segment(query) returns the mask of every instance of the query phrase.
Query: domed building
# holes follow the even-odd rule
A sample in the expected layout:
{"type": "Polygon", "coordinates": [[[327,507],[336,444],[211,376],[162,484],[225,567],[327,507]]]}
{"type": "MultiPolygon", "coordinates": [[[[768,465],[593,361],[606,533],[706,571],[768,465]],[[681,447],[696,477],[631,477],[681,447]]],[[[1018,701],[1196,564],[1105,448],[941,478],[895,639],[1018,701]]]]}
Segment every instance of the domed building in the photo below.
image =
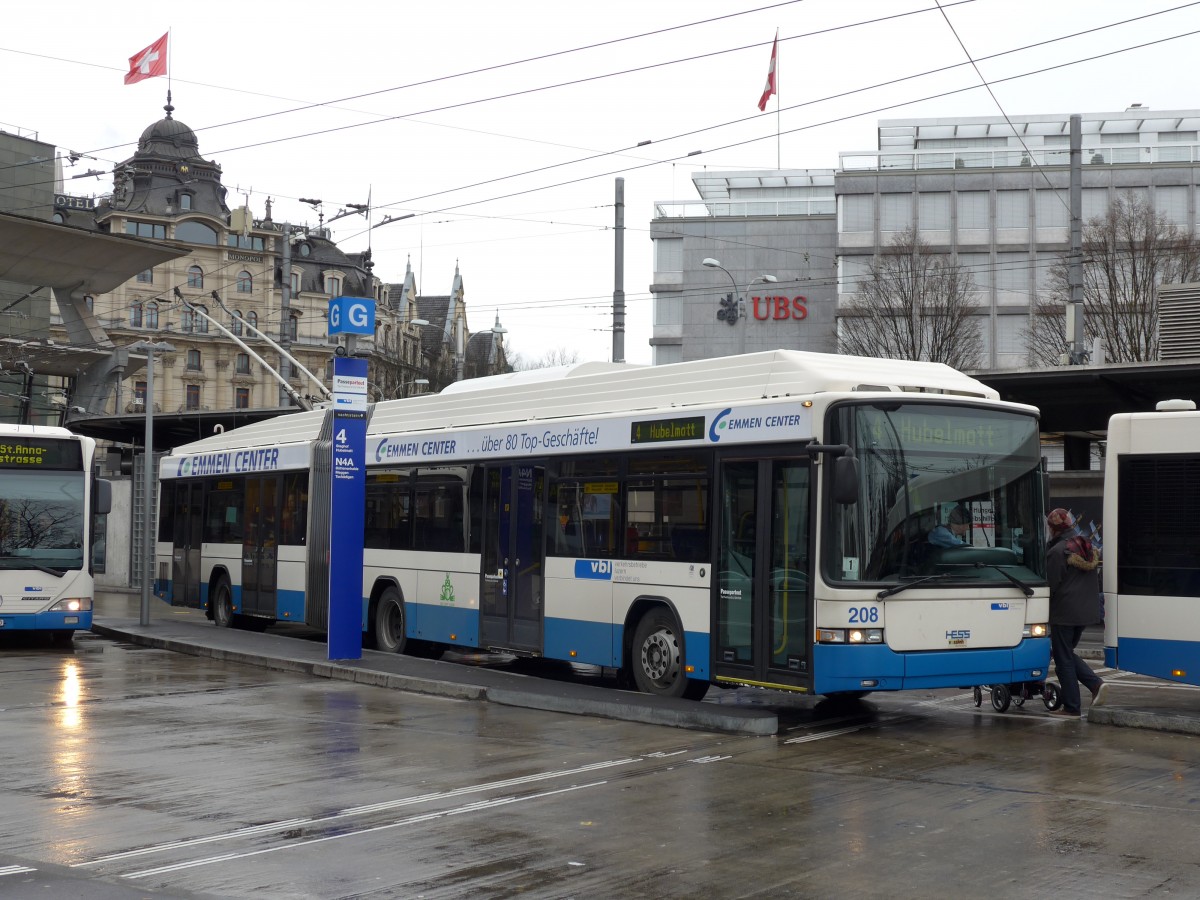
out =
{"type": "MultiPolygon", "coordinates": [[[[385,285],[372,275],[369,254],[345,254],[331,240],[327,229],[285,225],[272,221],[270,199],[265,200],[265,215],[257,219],[248,207],[229,209],[220,165],[201,156],[196,133],[176,117],[168,94],[165,116],[143,130],[134,154],[115,168],[113,194],[98,204],[94,221],[100,230],[175,243],[189,252],[175,261],[146,270],[112,292],[92,299],[97,324],[119,348],[145,340],[169,342],[175,349],[164,354],[154,382],[154,408],[165,415],[245,410],[276,411],[325,396],[323,389],[262,338],[263,333],[286,350],[328,388],[335,345],[325,334],[328,299],[339,294],[373,297],[380,303],[377,318],[389,339],[388,345],[366,338],[359,345],[377,369],[393,372],[404,362],[413,370],[421,363],[416,327],[404,328],[404,314],[388,303],[385,285]],[[258,356],[283,377],[286,387],[254,357],[258,356]]],[[[106,383],[93,385],[81,406],[117,415],[136,415],[144,411],[146,381],[139,357],[135,356],[106,383]]],[[[168,418],[162,423],[165,447],[171,424],[168,418]]]]}

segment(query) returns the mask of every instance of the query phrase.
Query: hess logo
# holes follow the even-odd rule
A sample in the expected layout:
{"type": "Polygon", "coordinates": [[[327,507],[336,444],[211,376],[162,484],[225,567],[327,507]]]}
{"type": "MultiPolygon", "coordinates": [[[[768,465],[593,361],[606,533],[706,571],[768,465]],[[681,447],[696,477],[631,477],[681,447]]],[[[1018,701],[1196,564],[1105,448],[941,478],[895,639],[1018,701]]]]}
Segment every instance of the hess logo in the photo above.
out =
{"type": "Polygon", "coordinates": [[[971,631],[968,629],[960,629],[956,630],[946,630],[945,635],[947,640],[965,640],[971,638],[971,631]]]}

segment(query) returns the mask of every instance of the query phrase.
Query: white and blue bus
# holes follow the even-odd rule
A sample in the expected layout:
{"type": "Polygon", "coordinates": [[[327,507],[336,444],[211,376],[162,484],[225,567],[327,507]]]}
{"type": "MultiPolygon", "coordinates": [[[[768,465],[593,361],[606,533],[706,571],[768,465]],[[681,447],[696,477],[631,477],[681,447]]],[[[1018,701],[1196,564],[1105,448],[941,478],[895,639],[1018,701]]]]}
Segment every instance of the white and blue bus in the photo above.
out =
{"type": "Polygon", "coordinates": [[[58,427],[23,425],[0,425],[0,633],[23,631],[46,631],[55,641],[69,642],[77,630],[91,629],[94,595],[92,552],[98,516],[109,513],[111,490],[109,483],[93,477],[95,441],[58,427]]]}
{"type": "Polygon", "coordinates": [[[1103,588],[1105,600],[1105,665],[1177,682],[1200,685],[1200,536],[1200,415],[1193,400],[1161,401],[1154,412],[1113,415],[1108,426],[1104,491],[1104,521],[1103,588]]]}
{"type": "MultiPolygon", "coordinates": [[[[429,653],[449,647],[496,649],[618,669],[638,690],[694,698],[714,682],[830,694],[1016,682],[1044,679],[1049,657],[1038,417],[1034,408],[999,401],[996,391],[944,365],[779,351],[653,367],[595,363],[460,382],[440,393],[373,405],[368,421],[362,623],[367,642],[384,650],[429,653]],[[958,547],[935,547],[928,536],[958,506],[972,519],[958,547]]],[[[327,625],[331,413],[318,409],[251,425],[180,447],[161,462],[158,592],[172,604],[206,609],[217,624],[262,627],[277,620],[327,625]]]]}

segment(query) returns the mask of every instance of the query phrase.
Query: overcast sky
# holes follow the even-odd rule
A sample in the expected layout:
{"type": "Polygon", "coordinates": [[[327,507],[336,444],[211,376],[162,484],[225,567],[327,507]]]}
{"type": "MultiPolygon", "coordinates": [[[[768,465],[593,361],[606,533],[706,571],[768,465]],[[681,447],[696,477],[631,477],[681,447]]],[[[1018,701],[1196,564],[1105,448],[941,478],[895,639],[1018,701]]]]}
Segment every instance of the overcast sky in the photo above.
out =
{"type": "MultiPolygon", "coordinates": [[[[797,0],[776,4],[702,0],[376,2],[208,3],[196,5],[60,0],[10,7],[0,44],[0,129],[36,132],[42,140],[88,156],[65,174],[105,170],[132,154],[142,129],[163,116],[167,78],[123,85],[128,58],[171,29],[171,85],[176,118],[197,131],[201,155],[222,165],[230,208],[247,201],[259,218],[271,196],[275,221],[317,224],[317,214],[300,197],[323,199],[326,219],[371,196],[376,225],[386,216],[414,216],[367,231],[367,219],[354,215],[332,224],[334,237],[347,252],[372,245],[378,276],[400,282],[410,257],[423,294],[448,294],[456,263],[461,267],[472,330],[489,327],[498,310],[510,348],[532,359],[559,347],[591,359],[610,359],[615,177],[625,177],[626,359],[650,362],[652,256],[648,230],[655,200],[694,200],[693,172],[715,169],[835,168],[838,151],[874,149],[879,118],[998,115],[997,101],[1009,115],[1120,110],[1136,102],[1157,110],[1200,108],[1191,64],[1200,48],[1200,4],[1155,0],[942,0],[943,14],[933,0],[797,0]],[[777,28],[779,94],[761,115],[757,109],[777,28]],[[994,101],[967,60],[969,52],[995,91],[994,101]],[[1055,41],[1138,16],[1139,21],[1055,41]],[[1039,69],[1123,51],[1034,75],[1039,69]]],[[[105,193],[113,184],[109,175],[67,181],[72,194],[105,193]]]]}

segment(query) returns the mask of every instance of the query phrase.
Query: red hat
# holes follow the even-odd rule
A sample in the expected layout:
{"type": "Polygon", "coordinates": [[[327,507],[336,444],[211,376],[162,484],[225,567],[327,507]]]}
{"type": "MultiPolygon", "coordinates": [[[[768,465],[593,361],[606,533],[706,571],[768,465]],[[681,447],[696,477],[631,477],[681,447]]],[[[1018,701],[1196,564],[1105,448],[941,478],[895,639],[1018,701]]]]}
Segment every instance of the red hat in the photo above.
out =
{"type": "Polygon", "coordinates": [[[1073,518],[1070,512],[1062,508],[1056,508],[1049,513],[1046,520],[1049,528],[1056,533],[1064,531],[1073,527],[1075,523],[1073,518]]]}

